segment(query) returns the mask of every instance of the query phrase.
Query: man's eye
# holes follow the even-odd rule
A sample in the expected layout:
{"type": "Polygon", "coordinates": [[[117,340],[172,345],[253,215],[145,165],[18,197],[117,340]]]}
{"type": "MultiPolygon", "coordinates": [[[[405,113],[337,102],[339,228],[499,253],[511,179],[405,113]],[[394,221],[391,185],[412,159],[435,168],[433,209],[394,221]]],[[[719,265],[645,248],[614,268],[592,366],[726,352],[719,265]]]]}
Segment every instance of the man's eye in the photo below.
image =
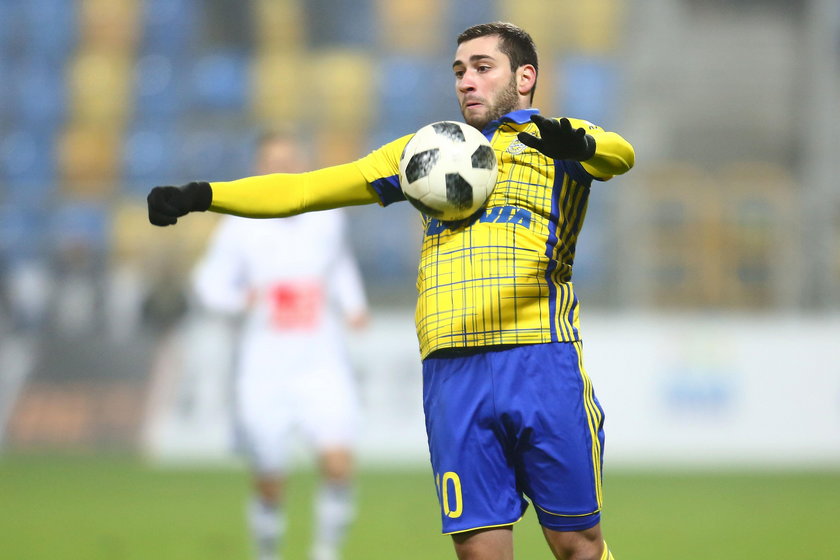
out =
{"type": "Polygon", "coordinates": [[[460,79],[463,77],[464,73],[464,71],[455,71],[454,74],[456,78],[456,79],[460,79]]]}
{"type": "Polygon", "coordinates": [[[485,72],[489,70],[490,68],[490,67],[486,65],[482,65],[482,66],[477,67],[477,71],[480,72],[485,72]]]}

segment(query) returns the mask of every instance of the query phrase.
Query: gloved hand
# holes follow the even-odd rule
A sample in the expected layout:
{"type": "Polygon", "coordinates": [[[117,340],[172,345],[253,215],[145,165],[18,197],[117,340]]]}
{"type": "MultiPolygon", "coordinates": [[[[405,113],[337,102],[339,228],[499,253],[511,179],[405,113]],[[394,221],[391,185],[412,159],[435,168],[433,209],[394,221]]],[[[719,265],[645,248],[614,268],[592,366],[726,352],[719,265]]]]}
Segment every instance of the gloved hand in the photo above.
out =
{"type": "Polygon", "coordinates": [[[208,182],[192,182],[182,186],[158,186],[153,188],[147,197],[149,220],[151,224],[159,226],[175,225],[178,218],[194,211],[205,211],[209,208],[212,201],[212,191],[208,182]]]}
{"type": "Polygon", "coordinates": [[[591,135],[587,134],[584,128],[573,129],[570,121],[566,118],[562,118],[558,121],[554,119],[549,119],[535,113],[530,119],[537,125],[540,132],[541,138],[525,132],[518,133],[517,138],[524,144],[553,159],[560,160],[568,160],[585,161],[594,155],[596,147],[595,139],[591,135]]]}

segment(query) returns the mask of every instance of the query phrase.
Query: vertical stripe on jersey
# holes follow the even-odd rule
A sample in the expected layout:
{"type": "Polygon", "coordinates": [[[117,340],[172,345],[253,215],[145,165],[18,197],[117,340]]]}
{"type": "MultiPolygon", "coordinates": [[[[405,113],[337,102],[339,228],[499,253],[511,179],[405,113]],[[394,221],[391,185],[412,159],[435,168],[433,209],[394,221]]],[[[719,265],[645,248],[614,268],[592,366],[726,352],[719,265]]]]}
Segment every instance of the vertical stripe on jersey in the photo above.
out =
{"type": "Polygon", "coordinates": [[[560,192],[563,188],[558,189],[558,181],[562,186],[565,176],[558,161],[554,161],[554,183],[552,187],[551,202],[551,209],[549,219],[545,254],[548,259],[545,275],[546,284],[549,292],[549,322],[551,341],[556,342],[560,340],[557,333],[558,322],[557,295],[557,285],[553,279],[557,264],[555,254],[558,241],[557,231],[560,218],[560,192]]]}
{"type": "Polygon", "coordinates": [[[577,325],[578,301],[571,284],[572,271],[577,240],[585,217],[588,204],[589,187],[577,181],[567,172],[564,162],[555,161],[555,189],[559,184],[557,230],[553,238],[563,241],[557,243],[556,254],[552,255],[561,268],[556,278],[548,278],[550,282],[560,283],[560,292],[563,296],[559,303],[558,314],[554,316],[563,331],[565,340],[577,340],[579,336],[577,325]]]}
{"type": "Polygon", "coordinates": [[[552,191],[552,204],[546,248],[546,252],[549,262],[546,273],[546,281],[549,288],[552,340],[557,341],[557,330],[561,329],[560,340],[574,340],[577,334],[573,324],[566,319],[573,311],[575,299],[569,279],[573,255],[574,239],[568,239],[563,236],[574,235],[570,228],[575,221],[577,212],[573,211],[579,201],[579,193],[575,192],[577,185],[566,172],[562,161],[554,161],[554,183],[552,191]],[[558,264],[563,268],[557,272],[558,264]],[[566,240],[565,245],[561,240],[566,240]]]}

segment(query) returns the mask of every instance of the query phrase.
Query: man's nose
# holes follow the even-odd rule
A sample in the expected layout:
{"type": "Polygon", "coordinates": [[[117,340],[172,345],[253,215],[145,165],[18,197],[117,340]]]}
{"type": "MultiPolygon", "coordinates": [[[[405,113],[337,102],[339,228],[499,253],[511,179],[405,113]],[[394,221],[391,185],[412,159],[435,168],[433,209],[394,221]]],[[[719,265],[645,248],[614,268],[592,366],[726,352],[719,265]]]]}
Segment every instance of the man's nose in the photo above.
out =
{"type": "Polygon", "coordinates": [[[458,85],[458,90],[465,92],[473,91],[475,89],[475,85],[471,78],[466,74],[460,81],[458,85]]]}

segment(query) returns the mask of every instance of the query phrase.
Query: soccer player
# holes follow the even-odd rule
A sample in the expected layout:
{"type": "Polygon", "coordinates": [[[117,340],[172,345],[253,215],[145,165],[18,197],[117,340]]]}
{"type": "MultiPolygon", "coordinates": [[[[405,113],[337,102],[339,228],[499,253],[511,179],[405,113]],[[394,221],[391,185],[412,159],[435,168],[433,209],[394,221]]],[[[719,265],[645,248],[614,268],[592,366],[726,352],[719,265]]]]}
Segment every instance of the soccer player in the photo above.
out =
{"type": "MultiPolygon", "coordinates": [[[[453,65],[455,92],[465,121],[483,132],[494,148],[499,164],[499,178],[485,210],[466,222],[442,223],[424,216],[425,234],[419,263],[416,323],[423,366],[423,397],[430,456],[441,508],[443,532],[451,534],[458,559],[505,560],[513,557],[512,526],[532,502],[551,551],[557,559],[600,560],[613,558],[601,533],[603,414],[583,365],[578,302],[570,279],[577,241],[592,186],[629,170],[635,159],[633,147],[619,135],[577,118],[547,119],[531,106],[538,75],[538,60],[532,37],[512,24],[498,22],[474,26],[459,34],[453,65]]],[[[398,162],[410,135],[387,144],[355,162],[298,175],[272,175],[229,182],[202,182],[154,188],[148,196],[150,222],[169,226],[187,212],[209,210],[255,217],[284,216],[340,206],[374,203],[386,205],[404,198],[399,187],[398,162]]]]}
{"type": "MultiPolygon", "coordinates": [[[[315,498],[315,526],[311,560],[333,560],[339,558],[339,550],[355,510],[352,482],[352,448],[358,429],[358,404],[355,384],[345,345],[342,318],[357,329],[367,324],[368,312],[361,277],[347,240],[344,215],[340,209],[277,220],[252,220],[231,216],[223,217],[204,256],[194,272],[194,287],[199,300],[210,310],[243,315],[235,378],[235,397],[238,437],[253,474],[253,495],[247,508],[257,559],[277,559],[285,527],[284,488],[289,467],[292,430],[299,430],[317,452],[322,482],[315,498]]],[[[292,136],[274,133],[263,135],[257,153],[257,171],[262,174],[301,171],[306,168],[306,153],[292,136]]]]}

